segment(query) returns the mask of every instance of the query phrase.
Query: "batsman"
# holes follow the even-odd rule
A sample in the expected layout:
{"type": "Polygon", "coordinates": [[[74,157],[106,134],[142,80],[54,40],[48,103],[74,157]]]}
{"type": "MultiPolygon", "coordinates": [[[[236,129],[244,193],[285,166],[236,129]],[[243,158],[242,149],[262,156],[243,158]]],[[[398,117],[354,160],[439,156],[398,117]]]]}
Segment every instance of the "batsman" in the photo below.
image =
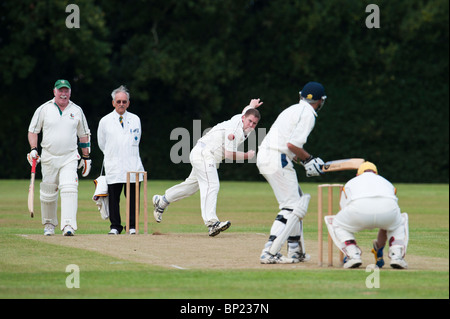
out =
{"type": "Polygon", "coordinates": [[[257,165],[261,174],[265,177],[271,186],[279,205],[279,211],[271,228],[269,238],[262,251],[260,258],[261,264],[273,264],[302,262],[311,259],[305,251],[303,236],[303,225],[302,220],[306,214],[310,198],[310,194],[304,194],[299,186],[296,171],[294,167],[294,161],[304,165],[307,177],[318,176],[322,173],[323,161],[307,152],[303,147],[314,126],[318,111],[323,107],[326,97],[324,87],[319,82],[310,82],[305,85],[300,93],[300,101],[281,112],[259,147],[257,159],[257,165]],[[281,246],[288,240],[288,253],[287,258],[280,253],[281,246]]]}
{"type": "Polygon", "coordinates": [[[86,177],[89,173],[91,168],[90,149],[90,131],[85,116],[81,107],[70,101],[71,93],[71,84],[66,80],[56,80],[53,90],[54,98],[38,107],[33,116],[28,131],[28,139],[31,150],[26,156],[31,165],[34,158],[37,162],[41,162],[42,178],[40,185],[40,196],[42,223],[44,227],[44,235],[49,236],[55,234],[55,227],[59,224],[57,216],[58,200],[58,190],[61,198],[61,223],[60,227],[64,236],[73,236],[77,228],[78,186],[77,168],[82,169],[82,176],[86,177]],[[38,150],[38,135],[42,131],[41,156],[38,150]],[[78,145],[82,151],[81,158],[78,152],[78,145]]]}

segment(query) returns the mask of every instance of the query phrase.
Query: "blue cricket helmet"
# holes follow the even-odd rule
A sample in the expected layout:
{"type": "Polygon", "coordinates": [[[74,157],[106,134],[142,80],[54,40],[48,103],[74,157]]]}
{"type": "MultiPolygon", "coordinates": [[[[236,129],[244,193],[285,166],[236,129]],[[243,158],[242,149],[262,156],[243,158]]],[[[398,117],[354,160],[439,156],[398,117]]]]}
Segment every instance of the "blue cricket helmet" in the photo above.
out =
{"type": "Polygon", "coordinates": [[[325,94],[325,90],[322,84],[317,82],[308,82],[303,88],[300,92],[300,94],[301,98],[316,101],[323,99],[317,110],[318,111],[322,108],[324,104],[327,97],[325,94]]]}

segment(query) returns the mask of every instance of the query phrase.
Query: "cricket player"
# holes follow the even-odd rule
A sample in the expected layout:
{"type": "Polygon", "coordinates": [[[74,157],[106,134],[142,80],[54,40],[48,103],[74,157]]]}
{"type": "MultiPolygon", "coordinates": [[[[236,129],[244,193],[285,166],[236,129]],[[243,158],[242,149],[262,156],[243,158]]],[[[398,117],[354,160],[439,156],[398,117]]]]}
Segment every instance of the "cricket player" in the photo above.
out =
{"type": "Polygon", "coordinates": [[[199,139],[190,154],[190,162],[192,166],[192,170],[189,176],[185,181],[166,190],[165,195],[157,195],[153,196],[154,216],[157,222],[161,222],[163,213],[166,207],[171,203],[192,195],[200,189],[201,208],[201,212],[204,223],[209,229],[209,236],[213,237],[224,231],[230,227],[231,221],[220,222],[217,216],[216,211],[217,198],[220,186],[217,170],[220,162],[224,159],[245,160],[253,158],[256,153],[252,150],[244,153],[237,150],[238,146],[246,140],[251,132],[254,130],[260,119],[260,112],[256,109],[264,103],[257,99],[252,99],[247,107],[245,107],[242,113],[234,116],[229,120],[218,124],[212,128],[209,132],[199,139]]]}
{"type": "Polygon", "coordinates": [[[340,202],[341,209],[331,223],[326,224],[336,246],[346,255],[344,268],[357,268],[362,264],[361,257],[361,249],[357,246],[354,234],[365,229],[370,229],[377,228],[381,229],[381,238],[385,229],[389,244],[389,248],[390,266],[398,269],[403,269],[407,268],[407,264],[404,258],[406,252],[408,241],[408,217],[406,213],[402,214],[398,205],[398,200],[395,187],[383,177],[378,175],[377,167],[372,162],[364,162],[359,168],[357,172],[357,176],[347,182],[344,186],[340,202]]]}
{"type": "Polygon", "coordinates": [[[71,93],[71,84],[66,80],[56,80],[53,91],[54,98],[43,104],[35,111],[28,129],[28,140],[32,151],[26,155],[31,166],[33,158],[41,162],[42,178],[40,185],[40,194],[42,223],[44,227],[44,235],[54,235],[58,221],[57,217],[58,195],[58,190],[61,198],[61,228],[64,236],[73,236],[77,228],[78,181],[77,164],[80,159],[78,167],[82,169],[82,176],[86,177],[91,170],[90,147],[90,131],[84,114],[81,107],[70,101],[71,93]],[[41,156],[38,151],[38,135],[42,131],[41,156]],[[77,147],[80,146],[82,153],[81,159],[77,147]]]}
{"type": "Polygon", "coordinates": [[[300,101],[284,110],[277,118],[259,147],[257,159],[257,165],[261,174],[265,177],[271,186],[279,205],[280,210],[271,228],[269,238],[262,251],[260,262],[264,264],[290,263],[310,260],[309,255],[305,253],[303,234],[302,220],[306,214],[310,198],[310,194],[304,194],[299,186],[296,172],[294,168],[294,161],[301,164],[305,167],[307,177],[318,176],[322,173],[321,166],[324,162],[319,158],[314,157],[304,149],[304,145],[315,124],[317,113],[324,105],[326,97],[324,87],[319,82],[310,82],[305,85],[300,93],[300,101]],[[287,258],[280,253],[280,247],[288,240],[288,253],[287,258]]]}
{"type": "MultiPolygon", "coordinates": [[[[109,234],[114,235],[120,234],[124,228],[121,224],[120,209],[120,197],[123,189],[125,193],[125,196],[130,198],[130,229],[128,230],[130,234],[136,234],[135,224],[136,194],[136,178],[135,174],[130,174],[130,194],[126,194],[126,190],[127,172],[134,171],[145,171],[140,156],[139,147],[142,131],[140,118],[135,114],[128,111],[130,104],[130,95],[125,86],[120,86],[111,93],[114,110],[102,118],[99,123],[97,134],[98,144],[100,149],[104,155],[104,164],[108,193],[109,216],[111,224],[109,234]]],[[[140,173],[139,180],[143,181],[143,177],[140,173]]]]}

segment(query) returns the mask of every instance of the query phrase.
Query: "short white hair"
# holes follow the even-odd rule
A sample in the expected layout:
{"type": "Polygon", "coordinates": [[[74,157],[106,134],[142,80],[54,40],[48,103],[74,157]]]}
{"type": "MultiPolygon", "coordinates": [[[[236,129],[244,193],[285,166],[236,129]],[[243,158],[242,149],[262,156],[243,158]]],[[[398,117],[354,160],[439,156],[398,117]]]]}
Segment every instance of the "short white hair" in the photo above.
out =
{"type": "Polygon", "coordinates": [[[126,94],[127,95],[127,99],[130,100],[130,95],[128,89],[123,85],[120,86],[120,87],[114,90],[113,90],[111,95],[113,100],[115,100],[115,98],[116,94],[121,92],[126,94]]]}

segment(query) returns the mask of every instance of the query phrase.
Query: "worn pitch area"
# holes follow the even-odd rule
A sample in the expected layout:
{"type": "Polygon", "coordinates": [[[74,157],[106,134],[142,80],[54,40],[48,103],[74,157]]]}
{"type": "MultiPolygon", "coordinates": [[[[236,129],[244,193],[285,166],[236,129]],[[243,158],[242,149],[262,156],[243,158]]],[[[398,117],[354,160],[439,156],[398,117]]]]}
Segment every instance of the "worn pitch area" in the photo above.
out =
{"type": "MultiPolygon", "coordinates": [[[[205,233],[183,233],[124,235],[78,235],[71,237],[65,237],[61,235],[50,236],[36,235],[22,235],[27,238],[51,244],[77,248],[96,252],[124,260],[149,264],[168,268],[185,269],[305,269],[318,268],[318,241],[306,241],[306,247],[312,259],[308,262],[294,264],[272,265],[264,265],[259,263],[259,257],[267,236],[263,234],[224,232],[215,237],[210,237],[205,233]]],[[[449,259],[422,257],[407,254],[406,259],[409,265],[409,270],[449,270],[449,259]]],[[[362,247],[363,251],[363,267],[375,263],[369,247],[362,247]]],[[[334,267],[338,268],[339,262],[338,258],[339,254],[336,248],[333,249],[334,267]]],[[[327,268],[327,245],[324,241],[323,268],[327,268]]],[[[383,269],[392,270],[387,265],[383,269]]],[[[283,247],[282,254],[287,250],[283,247]]],[[[386,257],[387,264],[390,260],[386,257]]]]}

